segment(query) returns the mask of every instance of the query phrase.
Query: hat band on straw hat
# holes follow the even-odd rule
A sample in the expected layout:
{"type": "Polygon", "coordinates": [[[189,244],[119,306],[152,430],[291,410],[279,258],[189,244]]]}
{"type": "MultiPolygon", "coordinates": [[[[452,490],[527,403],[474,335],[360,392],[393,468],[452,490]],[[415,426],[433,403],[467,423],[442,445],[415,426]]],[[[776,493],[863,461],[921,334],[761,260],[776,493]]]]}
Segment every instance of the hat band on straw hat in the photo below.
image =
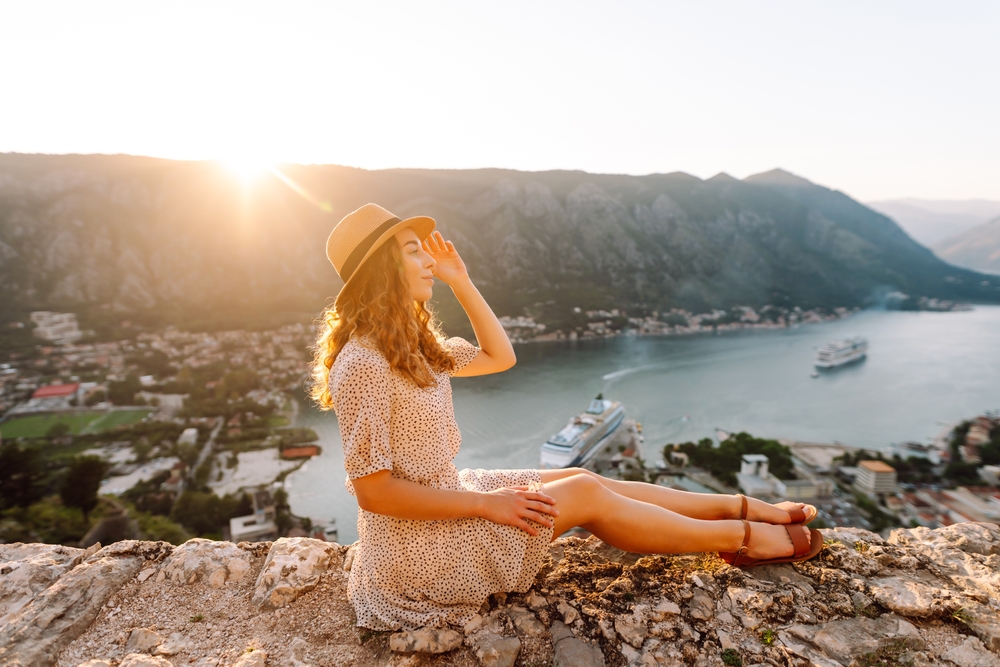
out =
{"type": "Polygon", "coordinates": [[[352,251],[345,262],[341,271],[341,278],[345,283],[350,279],[373,245],[380,237],[385,232],[393,226],[401,222],[401,219],[397,217],[392,217],[381,224],[362,240],[352,251]]]}

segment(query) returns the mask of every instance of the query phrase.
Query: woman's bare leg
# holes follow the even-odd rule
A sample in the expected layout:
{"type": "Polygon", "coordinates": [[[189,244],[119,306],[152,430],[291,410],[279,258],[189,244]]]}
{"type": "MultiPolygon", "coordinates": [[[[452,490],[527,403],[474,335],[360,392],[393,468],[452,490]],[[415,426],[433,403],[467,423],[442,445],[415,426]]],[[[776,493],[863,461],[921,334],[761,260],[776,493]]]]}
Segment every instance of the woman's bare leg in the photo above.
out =
{"type": "MultiPolygon", "coordinates": [[[[611,545],[627,551],[664,554],[719,551],[734,552],[740,549],[744,536],[743,522],[736,520],[700,520],[685,516],[659,506],[617,494],[592,475],[571,475],[545,483],[544,493],[555,499],[559,515],[555,519],[554,536],[559,535],[575,526],[581,526],[611,545]]],[[[754,522],[748,556],[758,559],[776,558],[793,555],[794,549],[784,527],[754,522]]],[[[804,526],[797,529],[809,533],[804,526]]]]}
{"type": "MultiPolygon", "coordinates": [[[[540,470],[541,481],[547,483],[579,475],[591,476],[616,493],[632,499],[656,505],[691,518],[707,520],[738,519],[741,508],[741,501],[738,496],[689,492],[642,482],[632,482],[607,479],[583,468],[569,468],[556,470],[540,470]]],[[[748,497],[749,506],[748,511],[750,520],[778,524],[789,523],[789,516],[786,510],[795,507],[808,507],[801,503],[785,502],[774,505],[748,497]]]]}

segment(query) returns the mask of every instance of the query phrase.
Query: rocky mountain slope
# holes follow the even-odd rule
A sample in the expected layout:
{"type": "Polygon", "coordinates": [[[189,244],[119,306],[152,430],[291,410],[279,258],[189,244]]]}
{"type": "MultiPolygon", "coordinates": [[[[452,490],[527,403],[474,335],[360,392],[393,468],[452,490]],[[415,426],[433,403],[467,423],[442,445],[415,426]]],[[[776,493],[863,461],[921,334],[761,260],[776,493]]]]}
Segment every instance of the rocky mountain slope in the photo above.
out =
{"type": "Polygon", "coordinates": [[[1000,201],[986,200],[927,200],[912,198],[891,200],[869,201],[865,205],[893,219],[916,241],[928,247],[932,247],[939,242],[962,233],[982,224],[1000,214],[1000,201]]]}
{"type": "Polygon", "coordinates": [[[500,170],[364,170],[333,166],[283,166],[280,178],[272,173],[246,184],[216,163],[172,161],[128,156],[51,156],[0,154],[0,310],[7,313],[44,308],[159,314],[174,322],[210,313],[236,319],[268,309],[317,312],[340,285],[324,255],[325,237],[343,214],[368,201],[377,201],[401,215],[431,214],[461,249],[477,282],[502,314],[518,315],[533,307],[541,320],[558,318],[573,307],[707,308],[734,305],[854,306],[885,290],[901,290],[914,296],[993,301],[1000,299],[1000,279],[950,267],[904,234],[892,221],[841,194],[778,170],[739,181],[723,175],[705,181],[683,174],[627,176],[563,172],[530,173],[500,170]]]}
{"type": "Polygon", "coordinates": [[[955,265],[993,274],[1000,274],[1000,216],[990,221],[958,235],[944,240],[934,245],[933,249],[938,256],[955,265]]]}
{"type": "Polygon", "coordinates": [[[446,665],[504,667],[551,664],[558,667],[685,665],[716,667],[724,665],[815,665],[823,667],[887,665],[997,667],[1000,659],[1000,527],[968,523],[935,530],[895,530],[888,540],[859,529],[826,530],[826,549],[815,561],[740,571],[712,555],[646,556],[622,552],[595,539],[556,539],[529,593],[493,596],[465,628],[430,628],[394,634],[358,630],[344,590],[354,550],[302,537],[257,544],[192,540],[176,548],[161,542],[124,542],[86,551],[54,545],[0,544],[0,666],[166,667],[192,664],[201,667],[262,667],[266,665],[446,665]]]}

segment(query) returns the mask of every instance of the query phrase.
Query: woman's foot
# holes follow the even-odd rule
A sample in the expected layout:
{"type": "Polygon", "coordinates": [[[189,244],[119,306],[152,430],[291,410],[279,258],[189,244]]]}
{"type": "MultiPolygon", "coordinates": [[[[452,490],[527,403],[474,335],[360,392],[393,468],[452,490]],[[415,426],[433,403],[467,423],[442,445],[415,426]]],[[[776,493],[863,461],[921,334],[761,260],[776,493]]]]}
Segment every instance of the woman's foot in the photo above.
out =
{"type": "Polygon", "coordinates": [[[751,535],[746,556],[755,560],[767,560],[783,558],[792,558],[795,554],[795,548],[788,531],[799,531],[807,543],[811,537],[810,529],[801,525],[791,525],[787,526],[753,522],[751,526],[751,535]]]}
{"type": "Polygon", "coordinates": [[[811,530],[800,524],[777,525],[762,523],[752,523],[743,519],[740,523],[743,530],[741,546],[737,552],[719,552],[719,556],[726,562],[737,567],[746,568],[760,565],[797,562],[813,558],[822,551],[824,543],[821,533],[816,530],[811,530]]]}
{"type": "Polygon", "coordinates": [[[742,509],[742,499],[738,494],[735,498],[736,508],[734,514],[730,517],[737,519],[743,518],[755,522],[774,524],[807,523],[816,517],[817,511],[814,506],[796,502],[786,501],[775,504],[770,504],[754,498],[747,497],[747,516],[740,517],[742,509]],[[791,512],[796,509],[802,510],[802,517],[793,517],[791,512]]]}

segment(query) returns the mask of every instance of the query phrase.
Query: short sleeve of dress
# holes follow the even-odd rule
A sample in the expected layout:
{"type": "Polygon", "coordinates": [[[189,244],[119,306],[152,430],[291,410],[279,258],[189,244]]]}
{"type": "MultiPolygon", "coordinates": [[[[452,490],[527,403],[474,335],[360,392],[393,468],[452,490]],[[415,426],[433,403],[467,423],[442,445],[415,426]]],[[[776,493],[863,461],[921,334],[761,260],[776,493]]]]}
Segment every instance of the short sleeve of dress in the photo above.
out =
{"type": "Polygon", "coordinates": [[[463,338],[459,337],[453,337],[445,340],[442,344],[450,353],[456,362],[455,369],[450,373],[453,375],[469,364],[477,355],[480,349],[463,338]]]}
{"type": "MultiPolygon", "coordinates": [[[[347,355],[347,359],[338,358],[331,372],[330,381],[331,394],[341,433],[344,455],[344,464],[350,480],[393,468],[390,438],[391,391],[386,364],[372,355],[357,352],[347,355]]],[[[348,483],[348,488],[353,492],[352,486],[348,483]]]]}

